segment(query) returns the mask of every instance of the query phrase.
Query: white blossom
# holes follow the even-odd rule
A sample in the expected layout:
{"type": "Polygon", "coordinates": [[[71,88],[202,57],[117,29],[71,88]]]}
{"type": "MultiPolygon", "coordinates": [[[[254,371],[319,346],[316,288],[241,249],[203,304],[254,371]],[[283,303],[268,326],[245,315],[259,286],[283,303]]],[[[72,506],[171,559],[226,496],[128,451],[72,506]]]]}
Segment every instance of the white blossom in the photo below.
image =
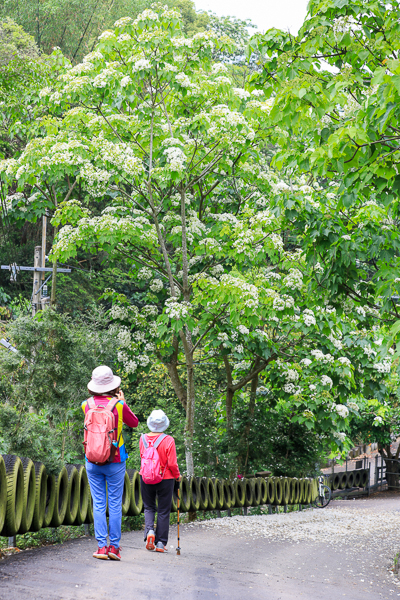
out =
{"type": "Polygon", "coordinates": [[[321,380],[321,384],[325,386],[325,385],[329,385],[330,388],[332,388],[333,383],[332,379],[328,376],[326,375],[322,375],[321,380]]]}
{"type": "Polygon", "coordinates": [[[346,405],[340,404],[336,404],[335,407],[335,409],[339,416],[343,418],[347,418],[349,414],[349,410],[346,405]]]}

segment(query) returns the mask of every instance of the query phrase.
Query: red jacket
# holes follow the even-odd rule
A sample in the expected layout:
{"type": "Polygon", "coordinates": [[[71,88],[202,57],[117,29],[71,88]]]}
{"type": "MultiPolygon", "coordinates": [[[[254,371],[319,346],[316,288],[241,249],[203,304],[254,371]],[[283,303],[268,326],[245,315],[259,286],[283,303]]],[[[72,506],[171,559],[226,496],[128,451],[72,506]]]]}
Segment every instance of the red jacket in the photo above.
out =
{"type": "MultiPolygon", "coordinates": [[[[174,438],[168,435],[163,439],[157,448],[157,451],[159,455],[161,466],[161,471],[163,472],[166,465],[168,465],[165,471],[164,479],[176,479],[180,477],[180,473],[177,461],[176,448],[174,438]]],[[[141,437],[140,439],[139,446],[141,459],[142,458],[145,450],[141,437]]],[[[146,439],[154,440],[158,438],[160,434],[153,436],[146,433],[146,439]]]]}

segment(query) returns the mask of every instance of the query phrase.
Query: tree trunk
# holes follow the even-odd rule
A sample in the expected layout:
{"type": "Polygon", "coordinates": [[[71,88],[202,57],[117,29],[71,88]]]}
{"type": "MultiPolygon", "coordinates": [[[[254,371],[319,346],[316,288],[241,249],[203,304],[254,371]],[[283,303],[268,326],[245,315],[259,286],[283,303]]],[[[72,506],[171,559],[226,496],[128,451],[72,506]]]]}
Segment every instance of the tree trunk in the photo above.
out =
{"type": "Polygon", "coordinates": [[[233,427],[233,416],[232,411],[233,403],[234,391],[230,388],[228,388],[226,394],[226,422],[227,428],[230,432],[231,431],[233,427]]]}
{"type": "Polygon", "coordinates": [[[234,392],[232,388],[232,376],[231,367],[229,361],[228,356],[224,355],[223,357],[226,374],[227,382],[226,401],[225,399],[226,405],[226,420],[227,430],[231,431],[233,427],[233,417],[232,412],[234,392]]]}
{"type": "MultiPolygon", "coordinates": [[[[249,403],[248,418],[243,434],[243,443],[242,447],[247,448],[243,471],[244,476],[247,468],[249,453],[249,437],[254,416],[255,409],[256,393],[258,385],[259,376],[256,374],[251,381],[251,386],[249,403]]],[[[239,456],[239,468],[243,461],[243,456],[239,456]]],[[[254,368],[257,369],[261,360],[257,359],[256,363],[254,368]]]]}
{"type": "MultiPolygon", "coordinates": [[[[190,351],[186,357],[187,367],[187,397],[186,414],[185,437],[185,446],[186,462],[187,476],[194,476],[193,448],[194,428],[195,406],[195,394],[194,371],[193,357],[190,351]]],[[[191,350],[192,345],[190,332],[187,332],[188,344],[191,350]]]]}

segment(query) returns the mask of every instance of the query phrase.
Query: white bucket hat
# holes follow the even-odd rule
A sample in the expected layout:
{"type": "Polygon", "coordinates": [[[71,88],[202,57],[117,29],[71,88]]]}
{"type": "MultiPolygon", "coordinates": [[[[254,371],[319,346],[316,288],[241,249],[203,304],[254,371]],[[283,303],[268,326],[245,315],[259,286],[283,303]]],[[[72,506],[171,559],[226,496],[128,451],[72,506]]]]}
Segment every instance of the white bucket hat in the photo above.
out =
{"type": "Polygon", "coordinates": [[[111,391],[119,387],[121,383],[121,379],[119,376],[115,376],[112,371],[108,366],[103,365],[98,367],[93,370],[92,374],[92,378],[87,387],[91,392],[104,393],[111,391]]]}
{"type": "Polygon", "coordinates": [[[151,432],[160,433],[167,429],[170,423],[169,419],[162,410],[153,410],[147,420],[147,425],[151,432]]]}

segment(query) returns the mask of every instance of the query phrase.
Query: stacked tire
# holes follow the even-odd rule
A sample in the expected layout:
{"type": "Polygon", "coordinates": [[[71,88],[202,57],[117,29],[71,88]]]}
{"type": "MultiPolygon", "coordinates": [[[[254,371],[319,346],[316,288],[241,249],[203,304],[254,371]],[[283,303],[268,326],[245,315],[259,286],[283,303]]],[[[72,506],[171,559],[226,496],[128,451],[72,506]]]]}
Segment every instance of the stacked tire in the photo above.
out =
{"type": "MultiPolygon", "coordinates": [[[[47,472],[43,463],[11,455],[0,456],[0,536],[12,536],[30,531],[37,531],[44,527],[66,525],[76,526],[93,523],[93,504],[86,470],[83,465],[65,465],[55,475],[47,472]]],[[[280,477],[256,477],[231,480],[219,478],[197,477],[183,477],[179,485],[180,512],[212,511],[266,505],[310,504],[316,498],[318,491],[317,480],[280,477]]],[[[125,474],[122,507],[123,515],[139,516],[143,511],[139,472],[133,469],[128,469],[125,474]]],[[[348,480],[355,485],[366,485],[368,478],[368,470],[351,474],[338,474],[337,485],[347,485],[348,480]]],[[[171,503],[171,511],[177,511],[178,494],[174,491],[171,503]]]]}

